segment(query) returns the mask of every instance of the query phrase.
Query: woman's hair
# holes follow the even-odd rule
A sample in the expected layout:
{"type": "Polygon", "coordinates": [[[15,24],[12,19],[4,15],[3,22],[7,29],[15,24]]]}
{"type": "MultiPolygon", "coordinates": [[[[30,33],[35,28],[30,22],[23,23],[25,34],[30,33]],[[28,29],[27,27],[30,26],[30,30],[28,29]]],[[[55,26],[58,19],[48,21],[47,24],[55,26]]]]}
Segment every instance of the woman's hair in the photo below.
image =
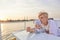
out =
{"type": "Polygon", "coordinates": [[[46,12],[39,12],[38,18],[39,17],[42,15],[44,15],[48,16],[48,13],[46,12]]]}

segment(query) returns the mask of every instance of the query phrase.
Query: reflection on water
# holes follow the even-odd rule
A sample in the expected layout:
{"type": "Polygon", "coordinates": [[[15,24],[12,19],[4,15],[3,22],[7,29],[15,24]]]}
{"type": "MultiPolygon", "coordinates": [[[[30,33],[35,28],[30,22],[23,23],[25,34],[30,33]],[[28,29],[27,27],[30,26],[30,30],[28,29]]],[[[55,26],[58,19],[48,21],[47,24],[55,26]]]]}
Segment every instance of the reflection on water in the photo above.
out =
{"type": "Polygon", "coordinates": [[[25,22],[14,22],[2,23],[1,24],[2,36],[4,36],[16,31],[23,30],[27,27],[30,26],[30,27],[34,27],[34,25],[33,21],[29,21],[25,22]]]}

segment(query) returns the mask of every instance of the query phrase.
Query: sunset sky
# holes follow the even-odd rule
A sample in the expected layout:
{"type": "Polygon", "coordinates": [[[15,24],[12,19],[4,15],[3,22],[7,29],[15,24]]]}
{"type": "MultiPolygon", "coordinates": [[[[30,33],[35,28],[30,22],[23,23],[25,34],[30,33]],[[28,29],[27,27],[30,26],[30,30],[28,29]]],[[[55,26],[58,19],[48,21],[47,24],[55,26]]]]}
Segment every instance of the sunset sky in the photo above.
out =
{"type": "Polygon", "coordinates": [[[38,13],[41,11],[45,11],[49,13],[49,17],[52,17],[56,19],[60,19],[60,0],[0,0],[0,18],[1,20],[12,19],[23,19],[25,16],[26,20],[28,16],[29,20],[31,18],[37,18],[38,13]]]}

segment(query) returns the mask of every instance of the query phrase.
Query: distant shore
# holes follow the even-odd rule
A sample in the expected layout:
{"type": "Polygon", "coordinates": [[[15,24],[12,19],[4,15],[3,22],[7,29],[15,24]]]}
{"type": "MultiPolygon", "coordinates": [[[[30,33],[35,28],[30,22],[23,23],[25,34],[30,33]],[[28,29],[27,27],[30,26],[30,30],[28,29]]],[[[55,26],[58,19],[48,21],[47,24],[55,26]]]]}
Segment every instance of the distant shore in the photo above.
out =
{"type": "Polygon", "coordinates": [[[8,20],[4,21],[2,20],[0,21],[1,23],[12,22],[21,22],[30,21],[34,21],[36,19],[31,19],[29,20],[8,20]]]}

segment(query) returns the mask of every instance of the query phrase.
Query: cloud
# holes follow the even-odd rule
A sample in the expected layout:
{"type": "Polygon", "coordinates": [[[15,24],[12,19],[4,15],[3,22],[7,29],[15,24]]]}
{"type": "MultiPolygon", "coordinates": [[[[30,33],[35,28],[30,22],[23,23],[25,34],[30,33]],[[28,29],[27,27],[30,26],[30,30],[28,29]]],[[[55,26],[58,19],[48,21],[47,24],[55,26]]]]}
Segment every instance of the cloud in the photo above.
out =
{"type": "Polygon", "coordinates": [[[12,15],[12,12],[16,16],[17,14],[18,16],[30,16],[30,15],[33,16],[33,15],[36,16],[36,14],[38,14],[39,11],[44,10],[52,14],[52,13],[60,13],[59,9],[60,10],[60,1],[59,0],[0,0],[0,15],[5,14],[6,16],[11,16],[12,17],[13,15],[12,15]],[[2,14],[1,13],[2,13],[2,14]],[[31,14],[32,13],[32,14],[31,14]],[[10,14],[10,15],[9,14],[10,14]],[[12,16],[11,15],[12,15],[12,16]]]}

